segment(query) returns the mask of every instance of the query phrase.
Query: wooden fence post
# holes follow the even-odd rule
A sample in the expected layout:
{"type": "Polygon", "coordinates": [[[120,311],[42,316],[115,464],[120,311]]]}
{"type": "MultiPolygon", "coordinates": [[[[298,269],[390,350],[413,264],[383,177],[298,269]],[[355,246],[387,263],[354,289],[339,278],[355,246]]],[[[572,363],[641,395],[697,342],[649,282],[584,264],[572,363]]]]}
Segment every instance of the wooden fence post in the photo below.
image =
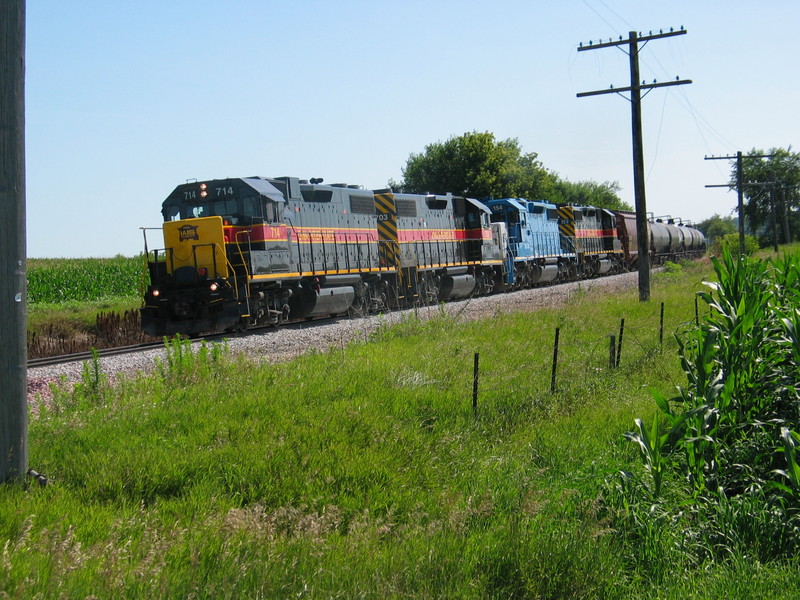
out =
{"type": "Polygon", "coordinates": [[[609,369],[614,369],[616,365],[616,341],[614,335],[610,335],[609,352],[609,369]]]}
{"type": "Polygon", "coordinates": [[[477,417],[478,405],[478,394],[479,372],[479,353],[475,352],[474,357],[473,382],[473,397],[472,401],[473,413],[473,417],[477,417]]]}
{"type": "Polygon", "coordinates": [[[695,311],[695,317],[696,325],[699,326],[699,315],[698,302],[698,298],[696,294],[694,299],[695,311]]]}
{"type": "Polygon", "coordinates": [[[551,385],[551,393],[555,393],[556,389],[556,382],[557,364],[558,358],[559,340],[560,328],[557,327],[555,331],[555,338],[553,356],[552,366],[551,385]]]}

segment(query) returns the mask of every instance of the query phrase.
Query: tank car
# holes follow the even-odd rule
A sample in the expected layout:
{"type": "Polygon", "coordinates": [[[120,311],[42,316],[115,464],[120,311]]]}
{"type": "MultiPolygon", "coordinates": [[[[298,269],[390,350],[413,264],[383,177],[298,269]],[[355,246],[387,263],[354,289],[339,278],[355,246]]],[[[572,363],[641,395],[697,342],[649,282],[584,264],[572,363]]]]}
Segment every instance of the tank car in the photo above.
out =
{"type": "Polygon", "coordinates": [[[696,228],[680,225],[679,227],[684,230],[685,251],[691,258],[697,258],[706,252],[706,240],[704,234],[696,228]]]}
{"type": "MultiPolygon", "coordinates": [[[[706,249],[705,235],[695,228],[677,224],[671,219],[666,222],[660,219],[651,219],[647,222],[649,245],[649,256],[651,264],[662,264],[667,260],[676,260],[682,258],[696,258],[702,256],[706,249]]],[[[631,212],[616,211],[617,229],[628,268],[634,268],[638,263],[638,244],[636,220],[636,214],[631,212]]]]}
{"type": "Polygon", "coordinates": [[[491,291],[503,283],[504,229],[490,225],[488,208],[475,200],[449,195],[394,194],[390,189],[374,192],[346,184],[321,185],[321,180],[302,181],[291,177],[272,178],[246,177],[180,184],[162,204],[164,248],[148,250],[146,233],[145,244],[151,281],[141,311],[143,330],[154,336],[220,331],[350,311],[375,311],[491,291]]]}
{"type": "Polygon", "coordinates": [[[683,258],[694,258],[702,255],[705,251],[705,236],[697,229],[686,226],[681,223],[676,223],[674,219],[668,218],[666,222],[660,217],[649,221],[651,245],[651,255],[653,264],[662,264],[668,260],[674,261],[683,258]]]}

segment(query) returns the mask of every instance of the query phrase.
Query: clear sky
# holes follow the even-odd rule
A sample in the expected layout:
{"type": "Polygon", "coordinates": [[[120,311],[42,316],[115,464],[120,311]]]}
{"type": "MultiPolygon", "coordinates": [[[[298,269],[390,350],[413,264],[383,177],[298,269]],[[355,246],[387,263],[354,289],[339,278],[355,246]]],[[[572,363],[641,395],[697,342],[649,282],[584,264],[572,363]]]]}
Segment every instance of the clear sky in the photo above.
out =
{"type": "Polygon", "coordinates": [[[795,54],[800,5],[797,0],[656,1],[644,0],[406,0],[400,3],[377,0],[141,0],[134,2],[99,0],[27,0],[26,91],[27,249],[28,257],[95,257],[137,254],[143,248],[140,226],[158,227],[162,200],[187,179],[286,175],[379,188],[400,177],[409,154],[422,152],[427,144],[472,131],[491,131],[498,139],[517,138],[524,152],[536,152],[546,168],[571,181],[619,181],[622,198],[633,205],[630,101],[617,94],[577,98],[579,92],[629,85],[628,56],[616,47],[578,53],[578,43],[684,26],[688,34],[651,41],[639,50],[643,81],[689,79],[695,83],[652,90],[643,100],[644,148],[648,211],[699,221],[717,213],[728,216],[736,204],[735,192],[704,187],[729,181],[729,162],[704,160],[704,156],[797,145],[800,141],[800,68],[795,54]]]}

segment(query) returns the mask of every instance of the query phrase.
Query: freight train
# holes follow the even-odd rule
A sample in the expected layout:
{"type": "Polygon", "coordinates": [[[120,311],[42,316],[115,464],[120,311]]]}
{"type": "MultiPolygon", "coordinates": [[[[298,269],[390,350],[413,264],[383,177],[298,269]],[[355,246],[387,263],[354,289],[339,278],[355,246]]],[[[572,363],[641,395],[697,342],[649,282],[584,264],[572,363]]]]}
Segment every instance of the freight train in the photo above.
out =
{"type": "MultiPolygon", "coordinates": [[[[230,331],[318,316],[376,312],[620,272],[635,266],[638,256],[635,215],[588,206],[569,206],[516,198],[480,200],[449,194],[407,194],[343,184],[324,185],[320,179],[302,180],[292,177],[266,178],[253,176],[180,184],[163,203],[163,248],[149,250],[146,229],[145,244],[150,280],[141,310],[142,330],[151,336],[192,335],[205,332],[230,331]]],[[[700,256],[705,250],[705,238],[699,230],[672,223],[649,223],[652,261],[700,256]]]]}

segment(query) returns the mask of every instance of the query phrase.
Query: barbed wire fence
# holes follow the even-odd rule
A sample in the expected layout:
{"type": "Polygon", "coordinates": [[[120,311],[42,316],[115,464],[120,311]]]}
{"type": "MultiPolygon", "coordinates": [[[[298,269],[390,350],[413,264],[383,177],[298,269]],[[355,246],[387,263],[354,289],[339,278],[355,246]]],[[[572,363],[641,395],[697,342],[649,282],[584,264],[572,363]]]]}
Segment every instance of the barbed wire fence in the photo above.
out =
{"type": "Polygon", "coordinates": [[[463,390],[463,397],[470,400],[473,416],[477,417],[485,407],[485,400],[501,397],[505,394],[520,394],[536,403],[546,404],[548,396],[576,394],[602,383],[604,379],[615,378],[618,374],[638,370],[644,365],[651,369],[655,378],[669,380],[675,388],[686,383],[664,364],[679,353],[675,337],[684,335],[699,324],[699,307],[695,296],[695,316],[690,320],[678,319],[671,315],[662,301],[652,316],[634,318],[621,317],[616,323],[609,321],[600,324],[588,321],[582,325],[599,333],[590,338],[575,335],[579,325],[575,322],[552,328],[552,345],[549,349],[540,347],[530,353],[530,363],[510,364],[502,349],[484,347],[475,351],[469,368],[465,360],[463,378],[451,383],[463,390]],[[530,377],[530,370],[540,373],[537,377],[530,377]]]}

